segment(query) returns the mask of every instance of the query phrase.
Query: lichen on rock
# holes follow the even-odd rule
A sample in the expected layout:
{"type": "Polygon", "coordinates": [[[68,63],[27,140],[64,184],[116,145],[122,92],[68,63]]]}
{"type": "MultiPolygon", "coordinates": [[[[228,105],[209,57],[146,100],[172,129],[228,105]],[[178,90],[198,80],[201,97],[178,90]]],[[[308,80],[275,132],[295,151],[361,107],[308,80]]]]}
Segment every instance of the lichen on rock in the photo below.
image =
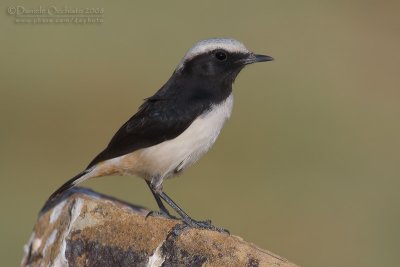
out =
{"type": "Polygon", "coordinates": [[[259,266],[273,266],[292,267],[296,266],[285,259],[262,249],[235,236],[208,230],[189,228],[180,221],[168,219],[162,217],[146,216],[149,210],[82,188],[73,188],[54,206],[40,214],[28,243],[25,247],[25,252],[21,266],[155,266],[259,266]]]}

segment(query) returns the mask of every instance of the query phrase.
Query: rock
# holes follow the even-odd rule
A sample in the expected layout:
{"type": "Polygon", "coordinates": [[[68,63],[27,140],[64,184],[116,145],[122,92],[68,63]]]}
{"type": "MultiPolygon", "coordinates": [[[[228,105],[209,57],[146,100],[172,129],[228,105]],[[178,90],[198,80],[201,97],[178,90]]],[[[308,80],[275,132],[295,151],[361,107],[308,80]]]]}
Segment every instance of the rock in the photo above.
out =
{"type": "Polygon", "coordinates": [[[293,267],[297,266],[283,258],[244,241],[239,237],[213,231],[186,227],[181,221],[155,216],[146,217],[148,210],[83,188],[70,189],[57,204],[40,214],[28,243],[25,247],[25,252],[22,262],[22,266],[250,266],[272,266],[293,267]]]}

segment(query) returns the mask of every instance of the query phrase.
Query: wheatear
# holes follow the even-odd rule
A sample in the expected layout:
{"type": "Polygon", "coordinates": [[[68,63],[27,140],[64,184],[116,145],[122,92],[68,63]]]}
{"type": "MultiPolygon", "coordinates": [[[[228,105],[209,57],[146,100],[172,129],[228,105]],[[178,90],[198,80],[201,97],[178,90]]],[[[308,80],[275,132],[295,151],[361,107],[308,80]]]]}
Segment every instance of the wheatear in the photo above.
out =
{"type": "Polygon", "coordinates": [[[51,195],[47,203],[51,203],[65,191],[89,178],[111,175],[132,175],[141,177],[145,180],[154,196],[161,211],[166,216],[171,216],[161,200],[163,200],[178,213],[183,221],[190,226],[217,229],[208,222],[196,221],[191,218],[163,192],[163,181],[180,173],[193,164],[210,149],[216,140],[225,122],[230,116],[233,104],[232,85],[239,72],[248,64],[273,60],[270,56],[253,54],[239,41],[232,39],[208,39],[196,43],[185,55],[167,82],[152,96],[146,99],[137,112],[115,134],[106,148],[92,160],[86,169],[68,181],[51,195]]]}

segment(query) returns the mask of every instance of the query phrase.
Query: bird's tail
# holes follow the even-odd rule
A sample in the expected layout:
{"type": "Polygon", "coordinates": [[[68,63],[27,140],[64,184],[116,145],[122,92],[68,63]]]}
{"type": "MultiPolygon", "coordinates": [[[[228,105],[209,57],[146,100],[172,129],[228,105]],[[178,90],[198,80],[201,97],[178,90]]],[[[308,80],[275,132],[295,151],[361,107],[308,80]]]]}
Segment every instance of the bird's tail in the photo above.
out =
{"type": "Polygon", "coordinates": [[[81,182],[89,178],[90,178],[89,175],[94,168],[90,168],[81,172],[66,182],[53,193],[48,199],[41,210],[39,214],[41,214],[55,206],[61,199],[60,197],[62,196],[64,192],[80,183],[81,182]]]}

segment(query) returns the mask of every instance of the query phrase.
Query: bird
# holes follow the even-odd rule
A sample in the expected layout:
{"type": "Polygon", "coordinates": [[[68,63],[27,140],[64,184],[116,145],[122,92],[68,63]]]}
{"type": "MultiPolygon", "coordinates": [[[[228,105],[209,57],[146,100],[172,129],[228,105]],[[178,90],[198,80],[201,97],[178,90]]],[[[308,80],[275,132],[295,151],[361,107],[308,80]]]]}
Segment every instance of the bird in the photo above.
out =
{"type": "Polygon", "coordinates": [[[212,229],[221,229],[212,225],[210,221],[198,221],[193,219],[166,194],[163,189],[163,182],[167,179],[178,175],[196,162],[212,147],[225,123],[230,116],[233,106],[233,99],[232,86],[239,72],[246,66],[250,64],[274,60],[270,56],[253,53],[237,40],[229,38],[212,38],[200,41],[193,45],[186,53],[165,84],[153,95],[145,99],[135,114],[119,128],[105,149],[96,156],[84,170],[66,182],[52,194],[46,202],[45,207],[54,202],[59,198],[69,189],[90,178],[113,175],[128,176],[138,176],[145,180],[156,201],[162,215],[170,218],[174,218],[163,203],[164,202],[177,213],[185,224],[192,227],[212,229]]]}

